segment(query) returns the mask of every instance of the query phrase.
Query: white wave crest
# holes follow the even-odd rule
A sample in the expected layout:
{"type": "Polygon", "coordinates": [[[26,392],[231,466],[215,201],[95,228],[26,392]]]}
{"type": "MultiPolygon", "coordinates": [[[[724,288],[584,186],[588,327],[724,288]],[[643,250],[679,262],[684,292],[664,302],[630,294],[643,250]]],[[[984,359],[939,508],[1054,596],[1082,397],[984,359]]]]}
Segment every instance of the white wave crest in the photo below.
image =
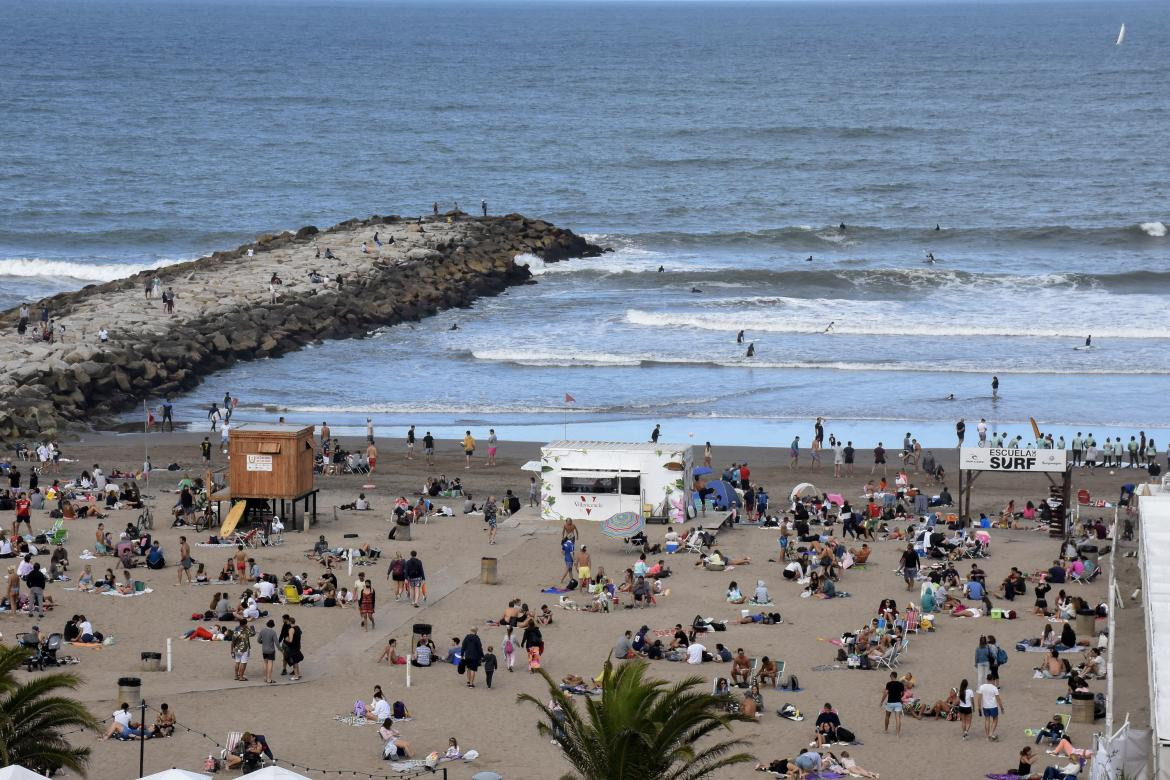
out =
{"type": "Polygon", "coordinates": [[[810,334],[824,333],[829,323],[833,322],[832,334],[857,335],[931,337],[980,337],[1083,338],[1087,332],[1097,338],[1130,339],[1170,339],[1170,325],[1162,322],[1130,327],[1104,326],[1080,324],[1061,327],[1060,323],[1030,320],[1021,317],[945,318],[916,319],[911,316],[901,316],[902,310],[887,312],[885,316],[846,319],[840,306],[810,315],[806,311],[780,314],[766,313],[690,314],[683,312],[658,312],[633,309],[627,310],[624,320],[630,324],[656,328],[673,327],[728,332],[736,332],[742,329],[760,332],[810,334]]]}
{"type": "Polygon", "coordinates": [[[165,266],[179,261],[167,259],[160,260],[153,263],[112,263],[104,264],[30,258],[8,258],[0,260],[0,276],[21,277],[25,278],[68,279],[92,282],[102,282],[125,278],[141,271],[165,266]]]}
{"type": "Polygon", "coordinates": [[[1139,226],[1147,235],[1153,237],[1165,237],[1167,233],[1166,225],[1162,221],[1141,222],[1139,226]]]}
{"type": "Polygon", "coordinates": [[[528,350],[473,350],[471,354],[476,360],[513,363],[518,365],[571,367],[576,366],[639,366],[643,357],[636,355],[623,355],[608,353],[593,353],[574,351],[570,352],[544,353],[528,350]]]}

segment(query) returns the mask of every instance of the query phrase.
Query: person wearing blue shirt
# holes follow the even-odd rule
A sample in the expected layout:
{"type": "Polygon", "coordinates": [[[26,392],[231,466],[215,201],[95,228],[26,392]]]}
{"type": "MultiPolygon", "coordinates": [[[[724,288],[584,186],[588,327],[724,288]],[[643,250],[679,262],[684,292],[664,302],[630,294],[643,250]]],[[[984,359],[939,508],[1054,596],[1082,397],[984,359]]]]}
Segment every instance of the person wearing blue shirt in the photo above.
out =
{"type": "Polygon", "coordinates": [[[568,537],[563,539],[561,544],[565,566],[565,572],[561,579],[562,584],[568,578],[572,578],[573,568],[574,552],[575,546],[572,538],[568,537]]]}
{"type": "Polygon", "coordinates": [[[982,600],[985,590],[983,584],[977,580],[970,580],[965,585],[964,590],[968,598],[977,601],[982,600]]]}
{"type": "Polygon", "coordinates": [[[154,541],[147,553],[146,560],[147,567],[151,569],[161,569],[165,567],[165,558],[161,547],[157,541],[154,541]]]}

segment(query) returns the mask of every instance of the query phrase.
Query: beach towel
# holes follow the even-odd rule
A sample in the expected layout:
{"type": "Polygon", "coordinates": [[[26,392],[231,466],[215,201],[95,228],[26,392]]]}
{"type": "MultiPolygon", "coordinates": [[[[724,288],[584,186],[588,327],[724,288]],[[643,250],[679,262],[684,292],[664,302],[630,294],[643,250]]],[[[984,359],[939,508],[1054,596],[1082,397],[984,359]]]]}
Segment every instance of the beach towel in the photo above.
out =
{"type": "Polygon", "coordinates": [[[542,593],[551,594],[562,594],[570,592],[569,589],[553,586],[541,590],[542,593]]]}
{"type": "Polygon", "coordinates": [[[378,721],[369,719],[351,714],[333,716],[334,720],[342,723],[346,725],[358,727],[369,725],[379,725],[378,721]]]}
{"type": "Polygon", "coordinates": [[[90,643],[76,642],[67,642],[66,644],[79,647],[84,647],[94,649],[99,649],[103,646],[102,643],[94,642],[90,643]]]}
{"type": "Polygon", "coordinates": [[[121,597],[125,598],[142,596],[153,592],[153,589],[148,588],[128,594],[119,593],[117,590],[107,590],[102,592],[102,595],[121,597]]]}

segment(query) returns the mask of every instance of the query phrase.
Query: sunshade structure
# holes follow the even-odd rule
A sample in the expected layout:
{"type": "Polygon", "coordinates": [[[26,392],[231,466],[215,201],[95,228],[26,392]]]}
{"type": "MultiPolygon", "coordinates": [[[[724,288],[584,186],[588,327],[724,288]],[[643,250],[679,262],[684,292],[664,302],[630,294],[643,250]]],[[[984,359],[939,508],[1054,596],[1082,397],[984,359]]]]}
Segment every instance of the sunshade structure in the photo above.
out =
{"type": "Polygon", "coordinates": [[[0,769],[0,780],[44,780],[44,776],[38,774],[19,765],[11,765],[0,769]]]}
{"type": "Polygon", "coordinates": [[[711,491],[707,494],[707,498],[714,501],[715,507],[722,510],[729,510],[734,507],[742,507],[742,501],[735,489],[730,483],[720,480],[709,482],[706,487],[711,491]]]}
{"type": "Polygon", "coordinates": [[[819,495],[819,492],[814,484],[805,482],[795,486],[791,492],[790,496],[790,500],[794,501],[801,497],[808,496],[814,496],[819,495]]]}
{"type": "Polygon", "coordinates": [[[713,473],[713,469],[709,467],[704,466],[701,466],[693,468],[692,473],[694,477],[704,476],[713,473]]]}
{"type": "Polygon", "coordinates": [[[645,520],[642,515],[632,512],[621,512],[613,515],[604,521],[600,530],[602,534],[615,538],[630,538],[645,528],[645,520]]]}
{"type": "Polygon", "coordinates": [[[251,773],[244,776],[253,780],[312,780],[312,779],[298,773],[292,771],[280,766],[268,766],[251,773]]]}
{"type": "Polygon", "coordinates": [[[176,768],[171,768],[139,778],[139,780],[210,780],[211,775],[194,772],[176,768]]]}

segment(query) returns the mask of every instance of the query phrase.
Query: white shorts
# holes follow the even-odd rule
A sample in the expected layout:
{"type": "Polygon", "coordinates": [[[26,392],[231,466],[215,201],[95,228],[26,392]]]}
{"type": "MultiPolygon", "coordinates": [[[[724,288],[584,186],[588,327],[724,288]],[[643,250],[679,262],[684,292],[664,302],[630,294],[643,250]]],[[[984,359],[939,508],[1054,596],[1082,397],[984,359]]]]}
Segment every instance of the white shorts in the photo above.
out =
{"type": "Polygon", "coordinates": [[[246,652],[238,654],[233,654],[233,659],[235,663],[243,664],[248,663],[250,656],[250,652],[246,652]]]}

